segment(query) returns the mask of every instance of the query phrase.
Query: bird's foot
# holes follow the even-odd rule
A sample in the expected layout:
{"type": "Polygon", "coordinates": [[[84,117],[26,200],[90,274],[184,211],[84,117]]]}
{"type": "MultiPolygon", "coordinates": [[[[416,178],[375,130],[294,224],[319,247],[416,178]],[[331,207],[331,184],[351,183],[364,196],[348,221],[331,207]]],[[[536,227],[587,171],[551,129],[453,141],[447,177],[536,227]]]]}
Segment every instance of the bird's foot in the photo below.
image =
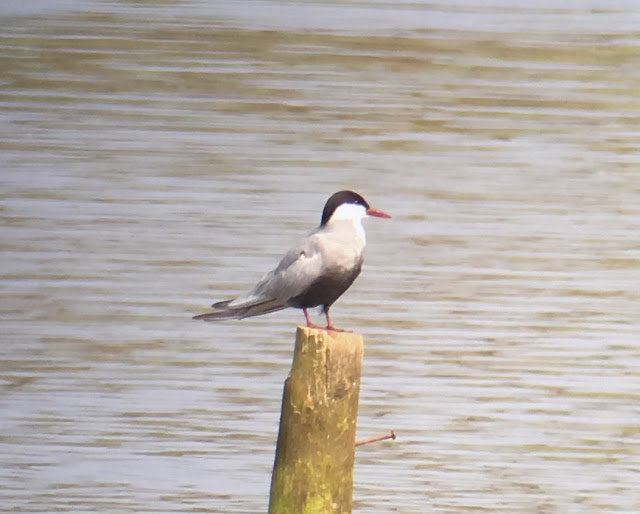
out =
{"type": "Polygon", "coordinates": [[[324,329],[329,331],[345,333],[352,333],[353,331],[347,329],[343,329],[335,327],[331,325],[327,325],[324,329]]]}
{"type": "Polygon", "coordinates": [[[351,333],[352,331],[350,330],[338,328],[331,325],[324,326],[318,325],[312,322],[308,322],[307,325],[308,328],[323,330],[342,333],[351,333]]]}

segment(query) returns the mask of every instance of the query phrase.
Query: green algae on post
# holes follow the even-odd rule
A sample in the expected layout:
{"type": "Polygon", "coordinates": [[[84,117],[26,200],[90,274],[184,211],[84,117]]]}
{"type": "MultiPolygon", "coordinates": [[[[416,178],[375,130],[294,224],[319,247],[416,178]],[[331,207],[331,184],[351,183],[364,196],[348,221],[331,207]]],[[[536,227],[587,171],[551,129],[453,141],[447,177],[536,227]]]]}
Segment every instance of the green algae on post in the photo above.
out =
{"type": "Polygon", "coordinates": [[[270,514],[351,512],[356,428],[363,350],[363,340],[359,334],[334,332],[303,327],[298,327],[291,372],[285,381],[280,424],[271,487],[269,510],[270,514]]]}

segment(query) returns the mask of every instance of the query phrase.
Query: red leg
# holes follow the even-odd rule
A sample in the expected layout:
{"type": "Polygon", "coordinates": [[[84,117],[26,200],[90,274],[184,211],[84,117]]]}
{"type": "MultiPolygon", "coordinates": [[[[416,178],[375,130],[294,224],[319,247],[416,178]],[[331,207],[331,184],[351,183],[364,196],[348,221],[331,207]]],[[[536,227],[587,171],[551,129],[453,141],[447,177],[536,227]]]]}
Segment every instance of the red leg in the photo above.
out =
{"type": "Polygon", "coordinates": [[[350,330],[342,329],[332,326],[329,314],[329,307],[325,307],[325,315],[327,323],[326,329],[331,331],[340,332],[351,332],[350,330]]]}
{"type": "Polygon", "coordinates": [[[325,328],[313,323],[310,319],[306,308],[303,308],[303,312],[306,320],[307,326],[307,327],[312,328],[320,329],[325,328]]]}

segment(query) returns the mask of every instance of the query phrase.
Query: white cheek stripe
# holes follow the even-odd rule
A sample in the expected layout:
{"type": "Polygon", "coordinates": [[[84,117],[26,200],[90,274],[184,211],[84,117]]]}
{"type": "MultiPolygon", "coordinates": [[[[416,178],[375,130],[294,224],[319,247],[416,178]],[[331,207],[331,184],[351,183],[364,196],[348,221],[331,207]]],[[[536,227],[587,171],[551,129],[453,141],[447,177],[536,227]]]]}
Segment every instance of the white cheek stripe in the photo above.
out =
{"type": "Polygon", "coordinates": [[[355,204],[342,204],[336,209],[331,217],[331,220],[351,220],[355,222],[358,222],[363,219],[366,215],[366,209],[364,206],[355,204]]]}
{"type": "Polygon", "coordinates": [[[353,204],[341,204],[334,212],[329,221],[329,224],[336,221],[349,221],[353,226],[357,238],[362,246],[366,245],[366,238],[364,229],[362,225],[362,219],[367,217],[366,210],[364,206],[353,204]]]}

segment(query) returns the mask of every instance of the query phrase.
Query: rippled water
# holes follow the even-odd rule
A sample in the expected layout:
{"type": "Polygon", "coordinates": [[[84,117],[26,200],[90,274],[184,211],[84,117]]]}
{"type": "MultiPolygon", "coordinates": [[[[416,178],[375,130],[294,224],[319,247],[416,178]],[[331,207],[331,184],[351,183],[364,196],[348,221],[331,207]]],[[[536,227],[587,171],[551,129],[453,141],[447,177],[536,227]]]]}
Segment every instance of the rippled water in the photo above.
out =
{"type": "Polygon", "coordinates": [[[360,438],[395,429],[399,439],[358,448],[354,495],[357,512],[634,512],[640,510],[640,315],[639,32],[640,9],[635,2],[531,2],[517,9],[506,2],[389,3],[264,2],[57,1],[0,7],[1,245],[0,478],[4,511],[72,511],[265,512],[284,380],[288,372],[299,311],[292,310],[241,322],[206,324],[189,320],[215,300],[243,291],[275,264],[284,251],[318,223],[324,201],[333,191],[352,187],[395,218],[368,221],[368,256],[361,278],[333,309],[335,323],[362,332],[366,344],[359,423],[360,438]]]}

